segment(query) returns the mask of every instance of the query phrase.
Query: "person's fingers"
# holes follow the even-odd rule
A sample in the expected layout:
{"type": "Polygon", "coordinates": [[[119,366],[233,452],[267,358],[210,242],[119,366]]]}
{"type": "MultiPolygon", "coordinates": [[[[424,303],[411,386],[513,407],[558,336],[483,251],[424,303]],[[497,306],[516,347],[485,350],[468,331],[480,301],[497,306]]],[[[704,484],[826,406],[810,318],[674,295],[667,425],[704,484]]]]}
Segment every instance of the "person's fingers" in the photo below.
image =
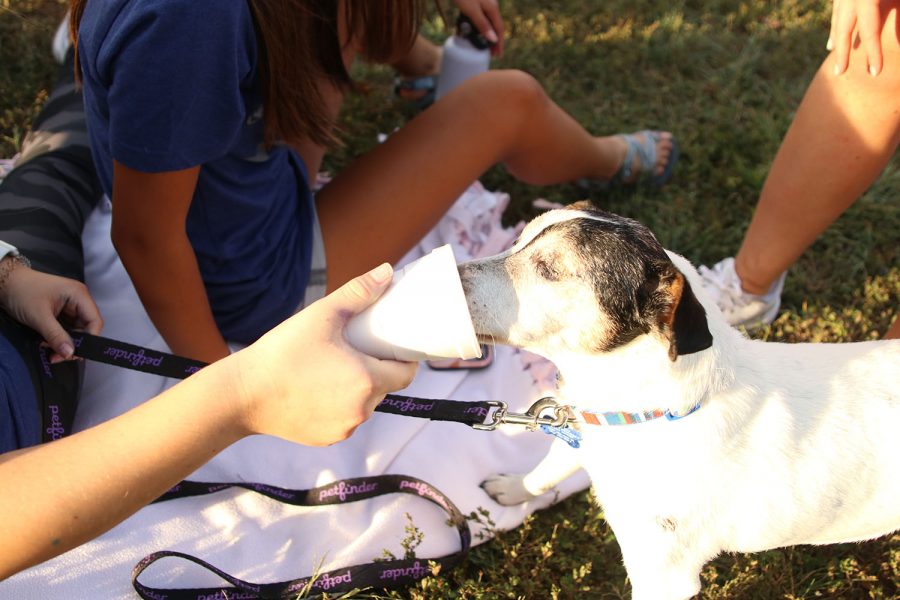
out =
{"type": "Polygon", "coordinates": [[[51,312],[47,310],[28,319],[27,324],[39,334],[55,353],[65,360],[71,358],[74,354],[74,346],[71,338],[62,326],[57,320],[55,315],[51,312]]]}
{"type": "Polygon", "coordinates": [[[856,23],[856,16],[852,9],[846,8],[846,4],[843,4],[839,7],[835,6],[835,14],[833,18],[835,22],[834,36],[832,40],[834,44],[833,59],[833,71],[835,75],[840,75],[845,72],[849,63],[849,58],[852,42],[852,36],[856,23]]]}
{"type": "Polygon", "coordinates": [[[883,63],[881,43],[881,17],[878,3],[864,3],[860,6],[857,18],[859,35],[862,47],[865,51],[868,61],[868,71],[872,76],[876,76],[881,72],[883,63]]]}
{"type": "Polygon", "coordinates": [[[397,391],[409,386],[416,374],[418,366],[418,362],[407,362],[370,358],[369,367],[372,374],[372,381],[377,383],[379,387],[368,401],[366,408],[369,415],[381,401],[386,393],[397,391]]]}
{"type": "Polygon", "coordinates": [[[497,38],[494,43],[491,49],[492,54],[496,57],[502,56],[504,42],[505,26],[497,2],[491,2],[483,7],[485,14],[490,21],[497,38]]]}
{"type": "Polygon", "coordinates": [[[76,325],[78,329],[82,330],[94,335],[99,335],[103,327],[103,320],[96,306],[92,301],[89,305],[79,303],[77,308],[76,325]]]}
{"type": "Polygon", "coordinates": [[[834,47],[834,41],[837,35],[836,30],[838,21],[837,17],[842,0],[834,0],[832,4],[832,12],[830,24],[829,36],[826,45],[826,50],[829,52],[833,51],[834,47]]]}
{"type": "Polygon", "coordinates": [[[103,325],[102,317],[93,299],[86,289],[76,291],[68,297],[62,312],[71,322],[71,327],[96,335],[101,332],[103,325]]]}
{"type": "Polygon", "coordinates": [[[381,360],[376,371],[380,376],[380,380],[383,387],[382,391],[386,393],[396,391],[404,388],[410,385],[417,372],[418,366],[418,362],[411,362],[387,360],[381,360]]]}
{"type": "Polygon", "coordinates": [[[345,314],[348,318],[362,311],[374,302],[387,288],[391,280],[393,272],[391,264],[385,263],[368,272],[351,280],[324,298],[324,303],[332,308],[345,314]]]}
{"type": "Polygon", "coordinates": [[[500,39],[491,20],[482,10],[473,10],[471,14],[467,14],[475,27],[487,40],[493,44],[498,44],[500,39]]]}

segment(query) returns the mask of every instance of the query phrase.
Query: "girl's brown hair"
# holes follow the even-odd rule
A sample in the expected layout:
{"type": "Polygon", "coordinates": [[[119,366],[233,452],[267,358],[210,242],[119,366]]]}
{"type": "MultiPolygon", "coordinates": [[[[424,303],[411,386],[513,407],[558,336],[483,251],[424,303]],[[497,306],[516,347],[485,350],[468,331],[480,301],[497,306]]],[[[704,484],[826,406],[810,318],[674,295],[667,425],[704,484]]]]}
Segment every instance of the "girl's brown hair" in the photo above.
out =
{"type": "MultiPolygon", "coordinates": [[[[307,139],[321,145],[334,143],[333,119],[328,110],[320,86],[329,83],[346,91],[351,87],[351,79],[343,60],[339,31],[347,31],[346,45],[354,46],[366,59],[377,62],[387,62],[398,58],[412,46],[424,12],[422,0],[247,0],[254,18],[258,42],[258,71],[262,88],[266,145],[282,141],[292,142],[307,139]]],[[[77,54],[77,34],[82,15],[88,0],[71,0],[70,31],[76,46],[76,77],[81,76],[77,54]]]]}

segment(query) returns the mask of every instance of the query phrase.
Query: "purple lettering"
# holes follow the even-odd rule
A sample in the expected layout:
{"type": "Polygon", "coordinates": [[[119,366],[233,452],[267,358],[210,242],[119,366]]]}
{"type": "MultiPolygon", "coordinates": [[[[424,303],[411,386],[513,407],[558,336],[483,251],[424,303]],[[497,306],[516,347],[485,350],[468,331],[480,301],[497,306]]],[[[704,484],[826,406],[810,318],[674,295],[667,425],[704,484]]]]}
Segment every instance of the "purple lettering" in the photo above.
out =
{"type": "Polygon", "coordinates": [[[399,410],[404,413],[413,411],[424,412],[432,411],[435,403],[419,403],[410,398],[398,399],[400,398],[385,398],[381,403],[385,405],[399,410]]]}
{"type": "Polygon", "coordinates": [[[321,501],[330,497],[337,496],[343,502],[349,496],[371,492],[377,489],[378,484],[373,482],[364,482],[352,485],[347,485],[343,480],[336,484],[319,492],[319,500],[321,501]]]}
{"type": "Polygon", "coordinates": [[[402,577],[411,577],[415,579],[420,579],[430,574],[430,570],[420,565],[419,561],[416,561],[413,565],[409,567],[383,570],[380,576],[380,579],[390,579],[394,581],[402,577]]]}
{"type": "Polygon", "coordinates": [[[129,363],[136,368],[145,365],[152,365],[158,367],[162,364],[164,357],[161,355],[155,358],[145,355],[143,347],[137,352],[128,351],[113,347],[107,347],[102,354],[109,356],[115,360],[129,363]]]}
{"type": "Polygon", "coordinates": [[[261,493],[265,493],[289,500],[294,498],[291,492],[281,489],[262,484],[252,484],[253,489],[261,493]]]}
{"type": "Polygon", "coordinates": [[[52,372],[48,357],[49,352],[44,352],[42,348],[39,353],[42,369],[45,376],[49,379],[53,378],[52,372]]]}
{"type": "Polygon", "coordinates": [[[410,489],[415,490],[418,495],[429,498],[442,507],[448,512],[451,512],[450,508],[447,504],[446,500],[437,493],[426,484],[424,482],[416,481],[402,480],[399,486],[399,489],[410,489]]]}
{"type": "Polygon", "coordinates": [[[62,422],[59,415],[59,407],[56,405],[48,405],[51,414],[50,419],[50,426],[45,430],[52,440],[56,440],[62,437],[66,432],[65,428],[62,426],[62,422]]]}
{"type": "Polygon", "coordinates": [[[325,575],[312,582],[312,587],[324,590],[328,590],[342,583],[352,584],[352,574],[348,569],[344,574],[333,576],[325,575]]]}

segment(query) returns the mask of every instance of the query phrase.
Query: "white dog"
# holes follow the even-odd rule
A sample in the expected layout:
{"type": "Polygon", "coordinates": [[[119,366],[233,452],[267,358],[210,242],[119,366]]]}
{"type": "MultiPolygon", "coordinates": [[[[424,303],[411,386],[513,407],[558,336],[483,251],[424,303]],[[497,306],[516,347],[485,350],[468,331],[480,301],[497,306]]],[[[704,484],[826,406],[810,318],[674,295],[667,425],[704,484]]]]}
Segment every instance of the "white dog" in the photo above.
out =
{"type": "Polygon", "coordinates": [[[900,529],[900,340],[839,344],[788,344],[753,341],[727,325],[714,303],[704,297],[699,276],[687,260],[664,250],[647,228],[635,221],[579,205],[549,212],[530,223],[512,249],[496,256],[459,265],[459,269],[476,330],[482,339],[524,348],[547,357],[558,366],[560,403],[567,405],[583,438],[577,450],[557,440],[547,458],[528,475],[497,475],[484,482],[483,488],[501,504],[516,504],[548,491],[581,466],[589,473],[596,496],[620,544],[635,599],[684,599],[699,593],[701,567],[720,552],[750,552],[796,544],[821,544],[866,540],[900,529]]]}

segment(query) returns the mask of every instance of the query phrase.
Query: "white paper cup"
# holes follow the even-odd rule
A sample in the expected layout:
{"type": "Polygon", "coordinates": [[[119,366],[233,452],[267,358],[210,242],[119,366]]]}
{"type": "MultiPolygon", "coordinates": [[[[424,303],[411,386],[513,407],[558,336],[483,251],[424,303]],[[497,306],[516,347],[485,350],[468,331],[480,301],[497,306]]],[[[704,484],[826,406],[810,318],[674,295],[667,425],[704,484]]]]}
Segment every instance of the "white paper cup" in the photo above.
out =
{"type": "Polygon", "coordinates": [[[446,358],[472,358],[480,356],[480,350],[460,280],[452,247],[444,245],[395,272],[390,286],[375,304],[349,320],[345,328],[345,338],[356,348],[377,358],[412,361],[446,358]]]}

